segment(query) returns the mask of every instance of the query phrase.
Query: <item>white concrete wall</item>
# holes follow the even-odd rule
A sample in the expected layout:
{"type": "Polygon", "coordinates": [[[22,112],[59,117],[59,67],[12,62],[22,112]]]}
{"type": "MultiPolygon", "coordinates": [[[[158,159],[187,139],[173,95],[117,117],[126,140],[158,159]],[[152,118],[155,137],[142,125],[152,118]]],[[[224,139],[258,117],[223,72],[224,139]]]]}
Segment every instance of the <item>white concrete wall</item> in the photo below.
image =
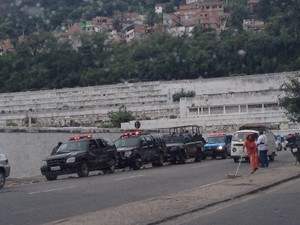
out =
{"type": "Polygon", "coordinates": [[[186,91],[195,91],[199,104],[202,98],[209,99],[210,104],[218,104],[219,101],[229,100],[232,96],[240,98],[242,102],[252,101],[253,97],[247,93],[261,93],[261,97],[265,93],[278,91],[281,85],[291,77],[295,76],[297,72],[287,72],[289,73],[265,74],[207,79],[185,80],[161,82],[157,81],[153,82],[126,83],[122,84],[88,87],[68,88],[56,90],[33,91],[14,93],[6,93],[0,94],[0,124],[5,124],[7,120],[15,120],[18,124],[22,124],[24,119],[29,116],[37,118],[40,126],[64,125],[64,122],[71,119],[82,124],[88,124],[98,120],[107,120],[107,113],[110,111],[117,111],[121,105],[125,105],[127,109],[137,115],[145,115],[154,119],[158,119],[162,117],[167,118],[171,116],[186,117],[188,113],[182,112],[183,108],[177,103],[172,103],[172,95],[177,92],[183,89],[186,91]]]}

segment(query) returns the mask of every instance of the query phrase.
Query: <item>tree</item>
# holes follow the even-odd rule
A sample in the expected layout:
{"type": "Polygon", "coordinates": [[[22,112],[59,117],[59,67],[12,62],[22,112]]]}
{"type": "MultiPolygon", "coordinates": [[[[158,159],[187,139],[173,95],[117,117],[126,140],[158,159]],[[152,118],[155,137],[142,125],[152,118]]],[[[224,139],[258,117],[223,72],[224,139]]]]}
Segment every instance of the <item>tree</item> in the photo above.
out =
{"type": "Polygon", "coordinates": [[[279,98],[279,105],[285,109],[286,110],[286,114],[289,119],[294,122],[300,122],[300,81],[296,78],[291,78],[288,83],[287,81],[283,84],[281,89],[287,94],[283,97],[279,98]]]}
{"type": "Polygon", "coordinates": [[[135,118],[130,111],[127,111],[127,108],[123,105],[122,105],[117,112],[112,112],[112,111],[108,113],[108,117],[110,118],[111,122],[112,123],[114,127],[119,127],[120,129],[122,121],[123,122],[128,122],[135,119],[135,118]]]}

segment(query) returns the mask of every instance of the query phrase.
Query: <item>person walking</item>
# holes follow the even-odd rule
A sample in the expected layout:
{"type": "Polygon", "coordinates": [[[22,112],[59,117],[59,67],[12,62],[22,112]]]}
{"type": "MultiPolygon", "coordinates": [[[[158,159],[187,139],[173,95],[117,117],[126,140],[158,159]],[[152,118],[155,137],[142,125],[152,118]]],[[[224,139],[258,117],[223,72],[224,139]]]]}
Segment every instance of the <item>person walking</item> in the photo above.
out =
{"type": "Polygon", "coordinates": [[[259,131],[259,136],[257,142],[259,156],[260,162],[260,167],[264,168],[269,166],[269,163],[267,155],[268,149],[266,147],[265,143],[267,142],[267,138],[263,131],[259,131]]]}
{"type": "Polygon", "coordinates": [[[257,146],[255,142],[255,139],[254,134],[250,133],[252,134],[248,134],[245,141],[244,140],[243,148],[242,148],[244,153],[246,147],[247,154],[250,161],[251,173],[252,175],[258,169],[259,163],[258,155],[257,150],[257,146]]]}

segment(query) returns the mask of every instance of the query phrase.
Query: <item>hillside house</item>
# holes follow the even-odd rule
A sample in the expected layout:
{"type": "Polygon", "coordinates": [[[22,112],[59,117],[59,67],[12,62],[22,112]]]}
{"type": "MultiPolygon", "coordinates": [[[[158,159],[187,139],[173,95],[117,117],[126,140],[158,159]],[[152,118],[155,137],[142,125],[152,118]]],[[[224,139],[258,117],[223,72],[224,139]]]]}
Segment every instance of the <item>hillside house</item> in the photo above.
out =
{"type": "Polygon", "coordinates": [[[243,23],[243,30],[246,31],[260,31],[264,29],[265,27],[265,25],[263,21],[255,20],[254,19],[250,20],[245,20],[244,18],[243,23]]]}
{"type": "Polygon", "coordinates": [[[6,39],[2,41],[0,41],[0,56],[4,55],[6,53],[14,51],[14,47],[12,42],[11,39],[6,39]]]}
{"type": "Polygon", "coordinates": [[[113,28],[113,20],[107,17],[98,16],[94,18],[93,18],[91,22],[91,24],[100,28],[103,30],[112,30],[113,28]]]}

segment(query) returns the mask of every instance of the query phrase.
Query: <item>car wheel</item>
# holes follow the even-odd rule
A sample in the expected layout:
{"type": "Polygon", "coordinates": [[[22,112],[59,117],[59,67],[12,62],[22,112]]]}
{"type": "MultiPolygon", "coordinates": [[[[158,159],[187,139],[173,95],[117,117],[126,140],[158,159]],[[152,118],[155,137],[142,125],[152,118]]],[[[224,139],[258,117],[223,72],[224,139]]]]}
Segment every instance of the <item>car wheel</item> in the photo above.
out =
{"type": "Polygon", "coordinates": [[[180,164],[185,164],[186,163],[186,159],[185,152],[181,151],[178,156],[178,160],[180,164]]]}
{"type": "Polygon", "coordinates": [[[116,160],[112,159],[109,164],[108,173],[114,173],[115,171],[115,161],[116,160]]]}
{"type": "Polygon", "coordinates": [[[139,170],[140,169],[142,165],[142,161],[140,157],[136,157],[133,162],[132,168],[135,170],[139,170]]]}
{"type": "Polygon", "coordinates": [[[4,188],[3,187],[5,183],[5,177],[4,173],[0,173],[0,188],[4,188]]]}
{"type": "Polygon", "coordinates": [[[156,164],[156,165],[160,167],[163,166],[164,162],[164,157],[162,153],[160,151],[158,160],[156,164]]]}
{"type": "Polygon", "coordinates": [[[49,175],[45,175],[46,179],[49,181],[56,180],[57,179],[57,175],[53,174],[47,174],[49,175]]]}
{"type": "Polygon", "coordinates": [[[77,173],[79,177],[87,177],[89,174],[89,169],[87,164],[86,163],[82,163],[81,167],[79,172],[77,173]]]}
{"type": "Polygon", "coordinates": [[[226,149],[222,155],[222,159],[227,159],[228,156],[227,151],[226,149]]]}
{"type": "Polygon", "coordinates": [[[239,159],[237,158],[233,158],[235,163],[238,163],[239,161],[239,159]]]}
{"type": "Polygon", "coordinates": [[[176,156],[172,156],[170,160],[170,162],[172,165],[176,164],[177,161],[176,156]]]}

